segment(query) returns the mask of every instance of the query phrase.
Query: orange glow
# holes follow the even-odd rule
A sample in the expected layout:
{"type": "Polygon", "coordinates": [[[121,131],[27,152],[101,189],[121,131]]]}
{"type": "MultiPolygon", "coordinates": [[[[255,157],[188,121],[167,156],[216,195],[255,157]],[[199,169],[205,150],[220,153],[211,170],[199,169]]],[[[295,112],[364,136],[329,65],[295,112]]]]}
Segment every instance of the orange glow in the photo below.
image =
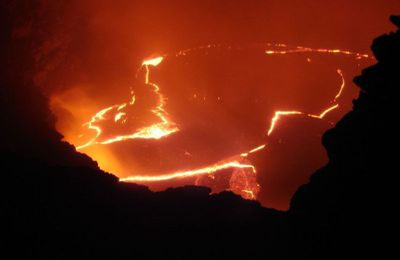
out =
{"type": "Polygon", "coordinates": [[[164,58],[160,56],[161,57],[151,58],[153,59],[144,60],[142,64],[144,66],[157,66],[162,62],[164,58]]]}
{"type": "Polygon", "coordinates": [[[338,106],[340,105],[336,104],[324,110],[321,114],[317,115],[304,113],[305,112],[295,111],[276,111],[274,116],[271,120],[270,127],[268,130],[267,134],[268,136],[272,134],[275,128],[277,123],[279,120],[281,116],[301,115],[303,115],[311,118],[322,119],[330,112],[340,107],[338,106]]]}
{"type": "MultiPolygon", "coordinates": [[[[331,106],[322,111],[319,115],[310,114],[299,111],[276,111],[273,118],[271,120],[270,126],[267,132],[267,136],[271,135],[274,130],[277,123],[281,116],[299,115],[303,115],[311,118],[322,119],[330,112],[334,110],[339,108],[339,104],[335,104],[331,106]]],[[[341,95],[345,87],[345,80],[342,71],[339,69],[337,69],[337,72],[341,78],[341,82],[342,82],[338,92],[332,101],[332,102],[336,102],[336,101],[341,95]]],[[[337,50],[332,50],[333,53],[338,53],[337,50]]],[[[346,54],[350,52],[345,52],[346,54]]]]}
{"type": "Polygon", "coordinates": [[[237,161],[229,161],[231,162],[226,162],[194,170],[189,170],[172,173],[163,175],[155,176],[133,176],[125,178],[120,178],[120,181],[125,182],[153,182],[169,180],[177,178],[184,178],[196,176],[201,175],[214,173],[221,170],[231,168],[247,168],[251,169],[255,174],[256,170],[254,166],[249,164],[243,164],[237,161]]]}
{"type": "Polygon", "coordinates": [[[338,92],[336,96],[335,96],[333,101],[335,102],[341,95],[345,87],[345,82],[343,74],[341,70],[342,69],[337,69],[337,73],[340,75],[342,82],[342,83],[338,92]]]}
{"type": "Polygon", "coordinates": [[[122,112],[120,112],[116,114],[114,120],[116,122],[120,120],[121,120],[122,117],[126,115],[126,113],[122,112]]]}
{"type": "Polygon", "coordinates": [[[102,129],[94,123],[105,119],[104,116],[110,111],[116,107],[117,106],[111,106],[101,110],[94,115],[89,122],[83,124],[83,126],[87,126],[87,128],[95,131],[97,133],[96,134],[90,141],[83,145],[75,147],[79,150],[80,149],[82,149],[92,145],[96,143],[96,139],[101,135],[102,131],[102,129]]]}
{"type": "MultiPolygon", "coordinates": [[[[145,183],[165,181],[175,179],[179,179],[193,177],[198,177],[203,175],[207,175],[214,180],[215,178],[214,174],[222,170],[229,169],[235,169],[236,172],[234,172],[230,180],[230,190],[242,196],[243,198],[253,200],[257,199],[257,195],[260,190],[260,186],[256,181],[256,169],[254,165],[244,162],[245,158],[250,154],[264,149],[267,145],[263,144],[245,153],[243,153],[239,156],[235,156],[230,159],[213,165],[191,170],[187,170],[154,176],[143,176],[137,175],[118,179],[122,182],[130,182],[145,183]],[[243,171],[244,170],[249,170],[249,172],[243,171]]],[[[198,184],[196,179],[196,184],[198,184]]]]}
{"type": "MultiPolygon", "coordinates": [[[[299,186],[307,182],[312,172],[327,162],[328,156],[320,142],[321,136],[352,108],[352,100],[357,98],[360,89],[352,83],[352,76],[376,62],[369,46],[371,39],[384,32],[393,31],[394,27],[387,21],[388,16],[400,8],[400,1],[362,1],[362,11],[359,1],[181,1],[116,1],[70,0],[65,6],[52,1],[39,1],[39,10],[23,20],[18,14],[9,37],[22,45],[31,41],[32,67],[27,75],[49,100],[57,131],[80,152],[97,161],[100,168],[122,178],[133,176],[157,176],[186,171],[192,171],[233,161],[255,167],[256,173],[250,168],[229,168],[207,174],[156,182],[141,182],[154,192],[186,185],[199,185],[208,187],[215,193],[228,190],[247,198],[257,199],[264,206],[287,210],[290,199],[299,186]],[[275,115],[278,111],[299,113],[290,115],[275,115]],[[342,83],[338,74],[344,76],[342,83]]],[[[24,104],[39,109],[37,102],[33,100],[24,104]]],[[[36,132],[36,122],[26,128],[36,132]]]]}
{"type": "Polygon", "coordinates": [[[258,152],[259,151],[265,148],[267,146],[264,144],[262,145],[261,145],[249,151],[250,152],[241,153],[240,156],[245,157],[247,157],[249,154],[258,152]]]}
{"type": "Polygon", "coordinates": [[[280,116],[297,115],[301,115],[304,113],[297,111],[276,111],[274,116],[271,120],[270,127],[268,130],[267,134],[268,136],[272,134],[272,133],[275,128],[277,122],[280,118],[280,116]]]}
{"type": "MultiPolygon", "coordinates": [[[[374,58],[367,54],[362,54],[360,53],[337,49],[331,49],[317,48],[317,49],[300,46],[295,47],[295,48],[287,50],[267,50],[264,52],[268,55],[272,55],[281,54],[281,55],[297,53],[322,53],[335,54],[339,54],[353,56],[357,59],[369,58],[373,59],[374,58]]],[[[287,47],[287,45],[277,44],[268,44],[269,46],[274,47],[287,47]]]]}
{"type": "MultiPolygon", "coordinates": [[[[340,105],[336,104],[332,106],[323,111],[320,115],[316,116],[316,118],[322,119],[326,116],[325,115],[334,110],[340,107],[338,106],[340,105]]],[[[310,115],[308,116],[315,117],[314,115],[310,115]]]]}
{"type": "MultiPolygon", "coordinates": [[[[169,135],[179,130],[169,118],[164,108],[165,102],[165,98],[160,92],[159,86],[149,81],[150,74],[150,70],[149,66],[158,66],[163,60],[163,56],[143,61],[142,66],[145,70],[145,83],[153,88],[154,93],[158,96],[158,104],[151,112],[158,117],[161,122],[145,127],[138,129],[134,133],[126,135],[120,135],[100,141],[96,141],[102,135],[102,128],[96,124],[107,119],[105,118],[109,112],[114,112],[114,110],[121,111],[129,105],[131,106],[135,104],[136,98],[133,94],[130,102],[115,105],[102,109],[93,116],[90,121],[84,124],[87,128],[95,131],[96,132],[95,136],[86,143],[77,147],[78,150],[83,149],[96,144],[108,144],[133,139],[159,139],[169,135]]],[[[124,112],[117,112],[114,117],[114,123],[119,121],[127,114],[124,112]]],[[[122,121],[123,124],[126,121],[122,121]]]]}
{"type": "Polygon", "coordinates": [[[257,152],[265,148],[267,146],[264,144],[262,145],[261,145],[249,151],[249,154],[257,152]]]}
{"type": "MultiPolygon", "coordinates": [[[[144,71],[144,84],[151,88],[157,99],[157,104],[151,109],[151,113],[156,116],[158,122],[137,129],[132,133],[113,136],[107,136],[103,137],[103,130],[99,123],[110,119],[115,124],[124,124],[129,116],[128,109],[136,104],[137,98],[131,90],[131,101],[107,107],[94,114],[88,122],[82,125],[86,128],[95,132],[93,137],[83,145],[77,146],[77,149],[85,149],[91,147],[91,149],[97,149],[94,145],[106,145],[118,142],[135,139],[160,139],[168,136],[180,130],[176,124],[172,121],[165,107],[167,100],[161,92],[160,86],[151,81],[151,67],[159,66],[168,55],[148,59],[143,61],[141,66],[138,71],[144,71]]],[[[228,189],[238,194],[247,199],[257,199],[257,195],[260,190],[260,186],[257,182],[256,173],[256,167],[248,159],[249,155],[259,152],[265,149],[267,145],[264,143],[254,148],[218,162],[204,167],[198,167],[191,169],[180,170],[156,175],[136,175],[120,178],[120,182],[129,182],[150,183],[161,182],[176,179],[180,179],[203,176],[208,176],[214,180],[217,173],[227,169],[232,169],[233,172],[230,180],[228,189]]],[[[303,116],[320,120],[325,120],[325,116],[332,111],[339,108],[337,101],[341,96],[346,86],[345,80],[341,69],[337,69],[336,72],[341,78],[341,84],[337,93],[320,114],[314,114],[303,111],[293,110],[281,110],[275,111],[273,116],[269,121],[269,126],[266,130],[266,138],[272,135],[282,117],[291,116],[303,116]]],[[[285,44],[266,44],[267,47],[275,49],[266,49],[264,54],[271,55],[282,55],[298,53],[319,53],[336,54],[352,56],[356,59],[370,59],[369,55],[334,49],[315,49],[297,46],[299,47],[291,48],[285,44]]],[[[217,48],[221,48],[221,45],[207,45],[191,49],[183,50],[174,55],[175,57],[187,55],[190,51],[217,48]]],[[[185,151],[185,155],[192,157],[191,152],[185,151]]],[[[311,58],[307,58],[307,62],[311,62],[311,58]]],[[[193,94],[193,98],[197,98],[197,94],[193,94]]],[[[232,50],[231,45],[227,49],[232,50]]],[[[222,99],[218,96],[219,101],[222,99]]],[[[202,99],[206,99],[205,95],[202,99]]]]}
{"type": "Polygon", "coordinates": [[[247,199],[255,200],[256,198],[256,197],[253,191],[251,190],[242,190],[242,192],[243,192],[247,195],[245,196],[249,198],[247,199]]]}

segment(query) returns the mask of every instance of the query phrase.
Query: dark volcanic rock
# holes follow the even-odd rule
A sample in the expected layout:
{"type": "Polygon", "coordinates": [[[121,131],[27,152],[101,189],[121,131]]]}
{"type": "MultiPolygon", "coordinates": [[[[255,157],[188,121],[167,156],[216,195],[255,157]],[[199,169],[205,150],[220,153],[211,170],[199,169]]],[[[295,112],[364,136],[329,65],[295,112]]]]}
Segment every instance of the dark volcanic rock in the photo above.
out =
{"type": "Polygon", "coordinates": [[[6,239],[4,245],[16,256],[39,256],[47,258],[69,259],[84,255],[89,257],[114,259],[122,257],[153,258],[182,258],[249,257],[253,258],[267,251],[269,255],[279,257],[286,252],[287,226],[285,213],[263,208],[258,202],[244,200],[239,196],[229,192],[210,195],[210,188],[198,187],[182,187],[155,193],[140,185],[119,183],[116,177],[98,170],[85,167],[55,167],[7,154],[1,154],[2,176],[2,186],[0,190],[1,214],[3,221],[2,236],[6,239]]]}
{"type": "MultiPolygon", "coordinates": [[[[292,199],[289,213],[295,229],[293,245],[297,248],[296,252],[301,252],[305,255],[343,255],[343,252],[366,255],[377,253],[381,256],[388,252],[382,248],[389,248],[390,243],[385,238],[384,231],[391,228],[390,214],[383,212],[393,207],[393,194],[387,194],[392,190],[391,185],[395,183],[393,171],[396,167],[394,154],[396,149],[394,143],[398,134],[395,120],[398,118],[398,91],[400,84],[400,30],[380,37],[373,41],[372,50],[378,61],[377,64],[363,70],[361,76],[356,77],[354,81],[361,89],[359,98],[354,101],[353,110],[340,120],[334,128],[326,132],[323,137],[323,144],[326,148],[330,160],[327,166],[320,169],[310,178],[310,182],[299,189],[292,199]]],[[[391,20],[399,27],[400,17],[392,17],[391,20]]]]}

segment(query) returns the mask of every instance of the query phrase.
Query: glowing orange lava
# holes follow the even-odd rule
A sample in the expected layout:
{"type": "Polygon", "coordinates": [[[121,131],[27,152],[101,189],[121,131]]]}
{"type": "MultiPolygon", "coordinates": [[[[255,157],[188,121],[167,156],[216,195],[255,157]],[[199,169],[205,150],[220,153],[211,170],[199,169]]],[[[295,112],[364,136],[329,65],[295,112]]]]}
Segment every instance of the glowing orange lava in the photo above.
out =
{"type": "MultiPolygon", "coordinates": [[[[339,108],[339,104],[335,104],[331,106],[322,111],[319,115],[310,114],[299,111],[276,111],[272,119],[271,120],[270,126],[267,132],[267,136],[271,135],[274,130],[277,123],[281,116],[302,115],[312,118],[320,119],[324,119],[325,116],[330,112],[338,108],[339,108]]],[[[333,103],[337,101],[337,100],[341,95],[345,87],[345,80],[342,71],[339,69],[337,69],[337,72],[341,78],[342,82],[338,92],[334,98],[331,102],[333,103]]],[[[349,52],[344,52],[347,53],[349,52]]]]}
{"type": "Polygon", "coordinates": [[[304,113],[297,111],[276,111],[274,116],[271,120],[270,127],[268,130],[267,135],[270,135],[273,131],[277,122],[280,118],[280,116],[285,115],[283,116],[292,115],[300,115],[304,113]]]}
{"type": "MultiPolygon", "coordinates": [[[[84,144],[77,146],[77,149],[83,149],[95,145],[105,145],[132,139],[159,139],[168,136],[180,130],[178,126],[171,120],[165,108],[166,100],[160,91],[160,87],[156,84],[150,81],[150,73],[151,67],[155,67],[161,64],[164,59],[169,56],[165,55],[149,59],[143,61],[140,69],[145,69],[145,84],[152,88],[157,97],[158,103],[151,111],[160,121],[151,125],[137,129],[132,133],[124,135],[119,135],[105,139],[101,139],[102,135],[102,129],[99,125],[99,122],[110,118],[116,123],[125,123],[127,114],[123,111],[128,106],[134,106],[136,98],[131,91],[132,96],[130,102],[110,106],[99,111],[86,123],[83,126],[95,132],[94,137],[84,144]]],[[[262,144],[254,148],[222,161],[200,168],[183,170],[154,176],[148,175],[136,175],[123,178],[119,178],[121,182],[138,182],[143,183],[156,182],[200,176],[209,174],[213,179],[213,174],[226,169],[233,169],[237,171],[232,175],[230,183],[230,189],[245,198],[250,199],[257,199],[257,195],[260,189],[255,176],[256,170],[255,166],[250,163],[247,158],[250,154],[256,153],[266,148],[266,144],[262,144]],[[251,182],[249,178],[253,178],[251,182]]],[[[324,110],[319,114],[313,114],[301,111],[294,110],[284,111],[275,111],[274,115],[269,121],[269,126],[266,132],[267,137],[273,133],[281,117],[292,116],[304,116],[321,120],[325,120],[325,116],[330,112],[340,107],[337,101],[340,97],[345,87],[345,80],[341,69],[336,70],[342,81],[339,90],[324,110]]],[[[372,58],[368,55],[337,49],[316,49],[299,46],[292,48],[285,44],[265,44],[269,49],[264,50],[266,55],[282,55],[298,53],[320,53],[350,55],[355,57],[355,59],[363,59],[372,58]]],[[[221,47],[221,45],[207,45],[192,49],[182,50],[173,56],[185,56],[189,51],[221,47]]],[[[232,49],[231,45],[227,49],[232,49]]],[[[308,58],[308,62],[312,61],[308,58]]]]}
{"type": "Polygon", "coordinates": [[[162,62],[164,58],[161,56],[159,57],[158,57],[146,60],[143,61],[142,65],[147,66],[157,66],[162,62]]]}
{"type": "MultiPolygon", "coordinates": [[[[97,144],[111,144],[111,143],[123,141],[131,139],[159,139],[169,135],[179,130],[173,122],[169,119],[168,114],[164,109],[165,101],[164,96],[160,93],[160,89],[157,84],[150,82],[150,70],[149,66],[158,66],[163,61],[163,57],[158,57],[142,61],[142,66],[145,70],[145,83],[153,88],[154,93],[158,96],[158,104],[151,112],[159,118],[160,122],[154,124],[149,126],[138,129],[133,134],[124,135],[120,135],[100,141],[96,140],[102,135],[102,130],[98,123],[106,119],[109,113],[122,110],[128,105],[134,105],[136,99],[133,94],[130,103],[124,103],[111,106],[101,110],[92,117],[90,121],[84,124],[87,128],[95,131],[96,135],[88,142],[77,147],[78,150],[97,144]]],[[[127,113],[122,112],[118,112],[114,117],[114,121],[117,122],[121,120],[127,113]]],[[[122,121],[123,124],[125,121],[122,121]]]]}
{"type": "MultiPolygon", "coordinates": [[[[333,49],[315,48],[311,48],[300,46],[294,47],[296,48],[285,50],[266,50],[265,53],[269,55],[283,54],[304,53],[319,53],[338,54],[355,56],[356,59],[371,58],[373,58],[371,56],[367,54],[363,54],[355,52],[347,51],[348,50],[333,49]]],[[[285,48],[289,47],[288,45],[284,44],[268,44],[269,46],[274,47],[281,47],[285,48]]]]}
{"type": "Polygon", "coordinates": [[[243,164],[237,161],[228,161],[230,162],[221,163],[199,169],[183,171],[163,175],[155,176],[133,176],[124,178],[120,178],[120,181],[127,182],[125,181],[136,182],[146,182],[163,181],[178,178],[183,178],[196,176],[205,174],[209,174],[214,173],[221,170],[231,168],[247,168],[251,169],[255,174],[256,170],[254,166],[250,164],[243,164]]]}

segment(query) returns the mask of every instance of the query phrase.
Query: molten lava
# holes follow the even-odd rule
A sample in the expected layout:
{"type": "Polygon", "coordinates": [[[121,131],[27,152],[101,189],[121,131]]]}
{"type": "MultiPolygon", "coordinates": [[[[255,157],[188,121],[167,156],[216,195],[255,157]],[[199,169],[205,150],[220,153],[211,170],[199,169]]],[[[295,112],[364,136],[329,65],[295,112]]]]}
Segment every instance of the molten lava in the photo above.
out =
{"type": "MultiPolygon", "coordinates": [[[[365,54],[357,53],[345,50],[335,49],[327,49],[319,48],[317,49],[300,46],[297,46],[296,48],[285,50],[266,50],[265,53],[269,55],[274,55],[279,54],[286,55],[284,54],[303,53],[321,53],[334,54],[338,54],[354,56],[356,59],[371,58],[368,54],[365,54]]],[[[286,48],[289,46],[285,44],[269,44],[269,46],[274,47],[280,47],[286,48]]]]}
{"type": "MultiPolygon", "coordinates": [[[[189,178],[196,178],[196,184],[201,176],[208,176],[213,180],[216,174],[227,170],[231,170],[228,189],[248,199],[256,199],[261,187],[257,182],[256,167],[251,163],[249,156],[266,149],[268,142],[268,137],[274,133],[282,117],[296,116],[326,121],[331,124],[333,123],[325,119],[327,114],[339,108],[338,100],[341,96],[346,86],[345,79],[341,69],[336,70],[341,80],[341,84],[336,94],[331,100],[326,102],[326,106],[322,108],[322,112],[318,114],[297,110],[278,110],[273,113],[273,117],[265,121],[269,124],[265,131],[266,142],[255,147],[244,151],[238,154],[212,164],[194,168],[168,172],[156,175],[136,175],[120,178],[122,182],[150,183],[189,178]]],[[[144,73],[144,84],[150,88],[157,99],[157,104],[149,111],[158,119],[154,123],[135,129],[128,133],[110,136],[104,135],[102,124],[110,121],[114,124],[127,125],[129,121],[129,108],[135,107],[137,98],[132,90],[129,102],[109,106],[94,114],[89,121],[83,124],[84,128],[93,132],[93,136],[85,143],[76,146],[85,153],[85,149],[98,145],[106,145],[136,139],[150,139],[157,140],[167,138],[181,130],[166,110],[167,99],[162,93],[160,86],[151,80],[151,70],[159,65],[167,58],[172,58],[186,55],[195,50],[204,50],[216,48],[221,48],[221,45],[208,45],[192,49],[183,50],[174,55],[166,55],[144,60],[138,71],[144,73]]],[[[370,55],[335,49],[314,49],[300,46],[292,48],[284,44],[267,44],[264,53],[268,55],[284,55],[300,53],[310,53],[353,56],[356,60],[365,59],[371,59],[370,55]]],[[[240,50],[241,48],[228,47],[229,50],[240,50]]],[[[185,155],[192,156],[189,152],[185,151],[185,155]]],[[[307,62],[311,62],[311,58],[307,58],[307,62]]]]}
{"type": "Polygon", "coordinates": [[[134,182],[146,182],[161,181],[173,179],[178,178],[182,178],[195,176],[214,173],[221,170],[231,168],[239,168],[237,169],[247,168],[251,169],[255,174],[256,170],[254,166],[250,164],[244,164],[234,160],[235,161],[224,162],[218,163],[214,165],[198,169],[184,171],[168,174],[156,176],[133,176],[125,178],[120,178],[120,181],[125,181],[125,182],[129,181],[134,182]]]}
{"type": "MultiPolygon", "coordinates": [[[[151,112],[159,118],[159,122],[149,126],[141,128],[130,134],[116,136],[102,140],[96,140],[102,135],[102,130],[98,123],[107,119],[108,115],[124,109],[128,106],[134,105],[136,99],[134,95],[132,97],[130,102],[128,103],[117,104],[103,109],[94,115],[89,122],[82,125],[87,127],[87,128],[95,131],[96,135],[88,142],[77,147],[78,150],[97,144],[111,144],[111,143],[123,141],[131,139],[158,139],[171,134],[179,130],[169,118],[167,112],[164,110],[165,100],[164,96],[160,93],[160,89],[157,84],[150,82],[150,71],[149,66],[158,66],[162,61],[164,57],[158,57],[143,61],[142,66],[145,70],[145,84],[153,88],[154,93],[158,96],[158,104],[151,112]]],[[[126,114],[125,112],[117,112],[114,117],[114,121],[117,122],[121,120],[126,114]]],[[[122,121],[123,124],[126,121],[122,121]]]]}

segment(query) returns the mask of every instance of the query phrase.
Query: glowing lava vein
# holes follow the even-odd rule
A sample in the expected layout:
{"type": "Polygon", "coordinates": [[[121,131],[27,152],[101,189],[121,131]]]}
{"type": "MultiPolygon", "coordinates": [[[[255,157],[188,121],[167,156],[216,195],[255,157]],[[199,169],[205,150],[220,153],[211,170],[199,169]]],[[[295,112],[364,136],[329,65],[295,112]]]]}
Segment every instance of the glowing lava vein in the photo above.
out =
{"type": "Polygon", "coordinates": [[[183,171],[177,172],[170,174],[155,176],[133,176],[125,178],[120,178],[120,181],[134,181],[139,182],[162,181],[169,180],[177,178],[183,178],[196,176],[206,174],[210,174],[224,169],[233,168],[246,168],[251,169],[255,174],[256,170],[252,164],[244,164],[234,160],[235,161],[230,161],[223,163],[221,163],[210,166],[203,168],[192,170],[183,171]]]}
{"type": "MultiPolygon", "coordinates": [[[[125,135],[119,135],[101,141],[102,129],[99,125],[101,121],[112,118],[114,122],[124,123],[126,115],[123,109],[128,106],[133,106],[135,103],[135,97],[133,93],[130,102],[110,106],[101,110],[91,117],[89,121],[82,125],[88,129],[95,132],[94,137],[84,144],[76,147],[80,150],[95,145],[105,145],[132,139],[158,139],[167,137],[172,134],[179,131],[178,127],[170,118],[165,108],[166,100],[162,94],[159,86],[150,81],[150,75],[151,67],[157,67],[168,55],[152,58],[153,59],[144,60],[140,69],[145,69],[145,84],[152,88],[158,99],[157,106],[150,111],[158,118],[158,122],[148,126],[137,129],[132,133],[125,135]]],[[[121,182],[157,182],[183,178],[204,176],[208,174],[210,176],[224,169],[233,169],[247,171],[255,174],[256,170],[255,166],[251,164],[247,158],[249,155],[267,148],[266,143],[243,152],[228,159],[200,168],[183,170],[154,176],[148,175],[136,175],[123,178],[119,178],[121,182]]],[[[339,108],[337,100],[341,95],[345,87],[345,80],[341,70],[336,71],[341,78],[341,85],[337,93],[329,103],[325,109],[319,114],[312,114],[301,111],[292,110],[286,111],[275,111],[273,116],[269,121],[269,126],[266,130],[266,137],[272,135],[278,123],[282,117],[293,116],[303,116],[320,120],[325,120],[325,116],[330,112],[339,108]]],[[[334,49],[314,49],[300,46],[290,49],[286,44],[267,44],[267,48],[275,48],[265,50],[265,55],[281,55],[299,53],[320,53],[345,55],[352,56],[356,59],[372,59],[369,55],[334,49]]],[[[247,184],[238,190],[233,191],[239,193],[242,197],[256,200],[260,185],[256,184],[247,184]]],[[[173,56],[178,57],[192,51],[213,48],[222,47],[219,45],[208,45],[180,51],[173,56]]],[[[238,184],[231,183],[231,187],[238,184]]],[[[228,49],[234,49],[229,46],[228,49]]]]}
{"type": "MultiPolygon", "coordinates": [[[[202,175],[207,174],[212,174],[224,169],[232,168],[247,169],[251,169],[252,173],[256,173],[256,169],[254,165],[242,162],[251,154],[262,150],[266,147],[266,143],[259,146],[248,151],[242,153],[238,156],[234,156],[229,160],[225,160],[215,164],[201,168],[190,170],[186,170],[155,176],[142,176],[144,175],[131,176],[124,178],[120,178],[120,181],[127,182],[155,182],[169,180],[177,178],[184,178],[202,175]]],[[[276,111],[273,118],[271,119],[270,126],[267,132],[267,135],[270,136],[273,132],[277,123],[282,116],[298,115],[302,115],[308,117],[322,120],[328,113],[339,107],[337,103],[325,109],[322,113],[317,115],[305,113],[300,111],[276,111]]],[[[337,72],[341,77],[342,83],[340,89],[338,93],[333,100],[334,102],[339,97],[345,85],[345,81],[342,72],[338,68],[337,72]]],[[[248,190],[246,191],[243,190],[244,193],[250,194],[248,190]]]]}
{"type": "MultiPolygon", "coordinates": [[[[178,131],[179,130],[175,124],[175,123],[170,120],[167,113],[164,108],[165,104],[165,97],[160,93],[160,89],[157,84],[150,82],[150,66],[158,66],[163,60],[163,56],[143,61],[142,66],[145,70],[145,84],[150,86],[153,88],[153,92],[157,95],[158,105],[150,111],[159,119],[159,122],[149,126],[137,129],[134,133],[126,135],[120,135],[100,141],[96,140],[102,135],[102,129],[96,124],[106,119],[106,114],[115,110],[119,111],[123,109],[128,105],[134,105],[136,96],[132,95],[132,100],[128,103],[117,104],[103,109],[98,112],[92,117],[90,121],[84,124],[87,128],[95,131],[96,135],[88,142],[77,147],[78,150],[97,144],[109,144],[131,139],[159,139],[178,131]]],[[[126,114],[123,112],[119,112],[114,116],[114,121],[117,122],[121,120],[126,114]]]]}
{"type": "MultiPolygon", "coordinates": [[[[319,119],[324,119],[325,116],[330,112],[340,107],[338,103],[332,105],[324,110],[318,115],[305,113],[300,111],[276,111],[272,119],[271,118],[270,126],[267,132],[267,136],[271,135],[274,130],[277,123],[281,116],[300,115],[301,115],[312,118],[319,119]]],[[[345,87],[345,80],[342,71],[339,69],[337,69],[337,72],[341,78],[342,82],[338,92],[337,93],[331,103],[335,103],[337,100],[341,95],[345,87]]]]}

